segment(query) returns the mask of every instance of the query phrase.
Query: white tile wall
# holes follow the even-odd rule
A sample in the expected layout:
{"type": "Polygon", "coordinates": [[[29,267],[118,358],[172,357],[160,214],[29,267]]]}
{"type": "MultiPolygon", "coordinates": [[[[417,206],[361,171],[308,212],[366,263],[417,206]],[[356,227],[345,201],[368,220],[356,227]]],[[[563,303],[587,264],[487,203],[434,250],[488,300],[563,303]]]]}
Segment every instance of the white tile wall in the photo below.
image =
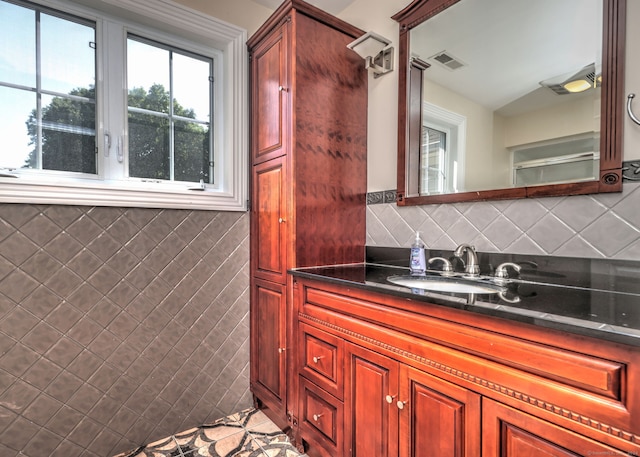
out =
{"type": "Polygon", "coordinates": [[[394,203],[372,204],[367,206],[367,246],[409,247],[414,239],[415,231],[419,230],[427,248],[450,250],[462,243],[472,243],[478,251],[523,254],[636,260],[640,259],[640,183],[625,182],[623,193],[563,197],[401,207],[394,203]]]}

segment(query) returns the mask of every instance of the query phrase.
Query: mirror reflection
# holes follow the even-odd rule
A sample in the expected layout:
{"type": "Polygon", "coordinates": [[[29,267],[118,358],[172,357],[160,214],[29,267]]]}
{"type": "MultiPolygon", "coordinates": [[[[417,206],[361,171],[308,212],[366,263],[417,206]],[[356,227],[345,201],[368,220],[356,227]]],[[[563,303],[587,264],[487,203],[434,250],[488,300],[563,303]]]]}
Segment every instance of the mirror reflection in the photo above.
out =
{"type": "Polygon", "coordinates": [[[415,184],[408,189],[408,197],[598,180],[600,171],[600,143],[602,64],[602,0],[462,0],[410,30],[409,49],[410,71],[422,75],[421,136],[419,155],[419,176],[415,184]]]}

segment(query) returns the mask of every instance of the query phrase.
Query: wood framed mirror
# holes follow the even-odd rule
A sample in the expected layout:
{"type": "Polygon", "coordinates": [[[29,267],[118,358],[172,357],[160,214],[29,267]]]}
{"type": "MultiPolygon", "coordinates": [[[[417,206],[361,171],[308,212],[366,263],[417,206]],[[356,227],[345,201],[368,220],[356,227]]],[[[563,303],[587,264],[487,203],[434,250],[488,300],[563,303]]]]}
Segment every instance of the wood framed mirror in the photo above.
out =
{"type": "Polygon", "coordinates": [[[400,26],[397,205],[409,205],[614,192],[622,191],[622,128],[624,116],[624,63],[626,0],[416,0],[393,17],[400,26]]]}

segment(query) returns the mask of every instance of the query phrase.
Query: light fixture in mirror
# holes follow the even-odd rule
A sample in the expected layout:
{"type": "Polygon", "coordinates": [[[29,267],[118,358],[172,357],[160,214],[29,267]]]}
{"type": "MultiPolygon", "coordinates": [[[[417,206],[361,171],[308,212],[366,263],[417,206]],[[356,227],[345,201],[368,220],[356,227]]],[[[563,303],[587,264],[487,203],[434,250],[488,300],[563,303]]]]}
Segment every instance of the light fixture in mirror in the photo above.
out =
{"type": "Polygon", "coordinates": [[[577,72],[573,72],[546,80],[539,82],[541,86],[549,88],[555,93],[559,95],[564,95],[572,93],[579,93],[591,89],[597,89],[602,81],[601,75],[597,75],[596,65],[593,63],[584,67],[577,72]]]}
{"type": "Polygon", "coordinates": [[[375,78],[376,78],[393,70],[393,47],[388,47],[392,42],[380,35],[370,31],[347,45],[347,47],[355,52],[365,60],[365,68],[372,70],[375,78]]]}
{"type": "Polygon", "coordinates": [[[400,23],[399,70],[398,204],[420,204],[551,195],[564,195],[620,191],[622,160],[623,75],[625,0],[425,0],[417,0],[393,17],[400,23]]]}

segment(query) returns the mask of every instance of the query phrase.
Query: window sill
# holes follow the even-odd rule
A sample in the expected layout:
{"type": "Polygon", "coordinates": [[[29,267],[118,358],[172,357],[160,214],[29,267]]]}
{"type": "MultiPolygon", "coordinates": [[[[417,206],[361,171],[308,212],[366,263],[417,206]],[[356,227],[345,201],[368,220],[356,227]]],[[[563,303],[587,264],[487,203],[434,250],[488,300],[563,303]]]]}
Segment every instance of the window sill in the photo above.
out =
{"type": "Polygon", "coordinates": [[[0,193],[3,202],[12,203],[47,204],[94,206],[136,207],[232,211],[246,211],[246,200],[239,198],[242,192],[228,193],[209,189],[202,191],[170,186],[163,186],[155,184],[133,183],[78,183],[61,184],[16,182],[16,178],[0,178],[0,193]]]}

